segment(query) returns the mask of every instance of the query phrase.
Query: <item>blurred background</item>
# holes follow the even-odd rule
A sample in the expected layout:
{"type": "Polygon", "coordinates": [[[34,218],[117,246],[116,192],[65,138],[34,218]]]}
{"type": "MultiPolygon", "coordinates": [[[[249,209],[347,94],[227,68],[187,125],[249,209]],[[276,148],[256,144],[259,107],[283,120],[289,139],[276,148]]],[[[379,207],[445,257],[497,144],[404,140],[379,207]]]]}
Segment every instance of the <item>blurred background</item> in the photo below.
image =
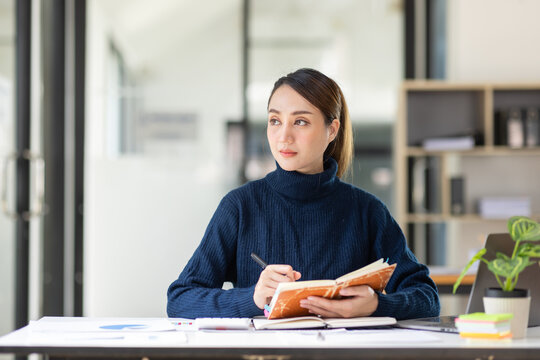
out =
{"type": "Polygon", "coordinates": [[[272,0],[0,0],[0,147],[3,214],[0,221],[0,335],[44,315],[164,317],[167,287],[179,274],[199,242],[220,199],[233,188],[262,176],[276,168],[266,142],[266,105],[274,80],[301,67],[315,67],[341,84],[349,106],[355,134],[355,157],[350,182],[373,193],[395,211],[395,171],[393,163],[393,138],[397,116],[400,85],[404,79],[436,79],[456,81],[540,81],[540,26],[533,16],[540,12],[540,1],[470,0],[272,0]]]}

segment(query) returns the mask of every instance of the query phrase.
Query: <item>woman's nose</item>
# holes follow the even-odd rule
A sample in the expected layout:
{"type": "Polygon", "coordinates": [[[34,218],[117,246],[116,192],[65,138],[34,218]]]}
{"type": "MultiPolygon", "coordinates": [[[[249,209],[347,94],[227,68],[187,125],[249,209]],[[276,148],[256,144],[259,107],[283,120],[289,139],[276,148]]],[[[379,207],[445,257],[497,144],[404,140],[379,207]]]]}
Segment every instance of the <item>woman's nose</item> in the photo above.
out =
{"type": "Polygon", "coordinates": [[[292,127],[288,125],[285,125],[281,127],[279,137],[279,141],[283,143],[287,143],[289,144],[293,142],[293,138],[292,127]]]}

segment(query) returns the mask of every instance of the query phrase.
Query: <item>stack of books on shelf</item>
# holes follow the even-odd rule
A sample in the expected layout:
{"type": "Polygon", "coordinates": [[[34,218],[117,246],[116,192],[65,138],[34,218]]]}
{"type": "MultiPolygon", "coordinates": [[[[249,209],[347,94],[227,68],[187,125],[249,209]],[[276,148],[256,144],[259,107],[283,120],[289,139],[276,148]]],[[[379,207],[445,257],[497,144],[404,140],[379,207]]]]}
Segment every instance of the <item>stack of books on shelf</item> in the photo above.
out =
{"type": "Polygon", "coordinates": [[[457,150],[464,150],[473,149],[475,145],[475,140],[473,136],[457,136],[453,137],[447,137],[429,138],[425,139],[422,143],[423,148],[427,151],[434,151],[457,150]]]}
{"type": "Polygon", "coordinates": [[[531,198],[524,196],[520,197],[482,197],[479,201],[479,212],[482,217],[488,219],[504,219],[513,216],[531,216],[531,198]]]}
{"type": "Polygon", "coordinates": [[[514,315],[509,313],[501,314],[487,314],[479,312],[465,315],[461,315],[454,321],[461,337],[465,338],[488,339],[506,339],[512,337],[510,322],[514,315]]]}

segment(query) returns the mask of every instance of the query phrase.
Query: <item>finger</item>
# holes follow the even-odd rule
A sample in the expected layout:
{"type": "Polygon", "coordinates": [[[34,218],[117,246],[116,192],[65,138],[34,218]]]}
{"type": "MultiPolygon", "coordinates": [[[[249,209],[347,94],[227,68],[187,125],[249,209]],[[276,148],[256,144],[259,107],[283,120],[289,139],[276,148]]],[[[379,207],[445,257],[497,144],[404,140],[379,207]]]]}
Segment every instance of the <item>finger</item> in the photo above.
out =
{"type": "Polygon", "coordinates": [[[268,265],[265,269],[269,269],[276,272],[283,274],[285,274],[289,272],[292,272],[293,270],[292,266],[284,264],[270,264],[272,265],[268,265]]]}
{"type": "Polygon", "coordinates": [[[359,305],[358,303],[359,297],[356,297],[349,299],[332,300],[319,297],[310,296],[306,300],[310,307],[319,311],[323,310],[327,313],[332,313],[337,316],[342,317],[350,317],[356,315],[353,311],[355,307],[359,305]]]}
{"type": "Polygon", "coordinates": [[[285,277],[289,281],[294,282],[296,280],[295,277],[294,271],[291,266],[286,273],[282,273],[283,277],[285,277]]]}
{"type": "Polygon", "coordinates": [[[308,297],[310,306],[314,306],[332,311],[342,317],[369,316],[376,310],[378,302],[375,296],[370,298],[368,297],[354,296],[349,298],[336,300],[329,300],[318,297],[308,297]]]}
{"type": "Polygon", "coordinates": [[[336,310],[337,309],[341,306],[342,302],[341,300],[331,300],[316,296],[309,296],[306,300],[309,305],[315,306],[321,308],[328,309],[332,309],[336,310]]]}
{"type": "Polygon", "coordinates": [[[338,313],[331,309],[324,308],[311,303],[307,303],[303,305],[300,305],[311,313],[325,317],[342,317],[342,315],[338,313]]]}
{"type": "Polygon", "coordinates": [[[268,279],[276,283],[286,282],[290,282],[294,281],[289,277],[277,272],[269,271],[264,276],[264,280],[268,279]]]}
{"type": "Polygon", "coordinates": [[[290,265],[274,264],[266,267],[265,271],[267,270],[281,275],[286,277],[291,281],[296,281],[293,268],[290,265]]]}
{"type": "Polygon", "coordinates": [[[297,271],[294,271],[294,276],[295,280],[299,280],[301,277],[301,273],[297,271]]]}
{"type": "Polygon", "coordinates": [[[273,282],[269,282],[259,281],[260,282],[256,285],[253,297],[256,305],[262,309],[264,304],[268,304],[271,300],[276,291],[277,283],[273,282]]]}
{"type": "Polygon", "coordinates": [[[266,291],[271,292],[273,296],[273,294],[277,288],[279,282],[275,281],[271,279],[263,279],[259,284],[260,289],[266,291]]]}
{"type": "Polygon", "coordinates": [[[366,285],[359,285],[361,286],[357,286],[347,287],[340,290],[340,295],[345,296],[351,296],[368,297],[373,296],[374,292],[374,291],[370,286],[366,285]]]}

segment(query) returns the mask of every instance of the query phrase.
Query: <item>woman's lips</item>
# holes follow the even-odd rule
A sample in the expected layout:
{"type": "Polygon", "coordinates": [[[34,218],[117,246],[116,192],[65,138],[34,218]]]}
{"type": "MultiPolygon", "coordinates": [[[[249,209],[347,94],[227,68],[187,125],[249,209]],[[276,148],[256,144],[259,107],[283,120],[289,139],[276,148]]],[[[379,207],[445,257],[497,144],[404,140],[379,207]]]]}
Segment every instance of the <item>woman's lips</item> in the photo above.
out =
{"type": "Polygon", "coordinates": [[[297,153],[298,152],[294,152],[289,150],[281,150],[280,153],[283,157],[287,157],[286,158],[295,156],[297,153]]]}

